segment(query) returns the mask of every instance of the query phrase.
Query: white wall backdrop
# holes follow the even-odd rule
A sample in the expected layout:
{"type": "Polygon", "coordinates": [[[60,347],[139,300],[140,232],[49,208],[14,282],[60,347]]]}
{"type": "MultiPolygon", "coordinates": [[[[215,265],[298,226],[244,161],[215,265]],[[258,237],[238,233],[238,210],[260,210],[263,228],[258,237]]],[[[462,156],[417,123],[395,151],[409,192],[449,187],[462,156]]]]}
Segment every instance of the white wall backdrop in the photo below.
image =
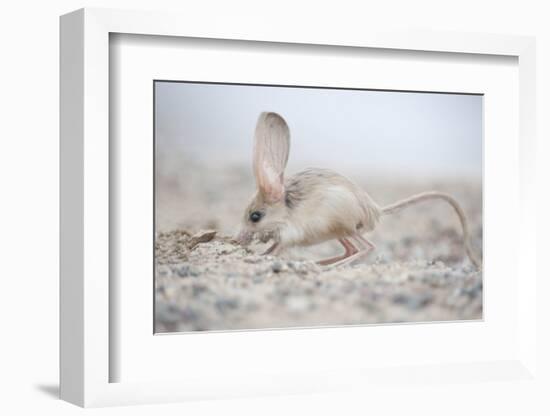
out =
{"type": "MultiPolygon", "coordinates": [[[[3,1],[0,12],[0,35],[2,50],[0,111],[2,131],[0,158],[2,201],[0,205],[0,241],[2,289],[0,293],[0,318],[3,339],[0,346],[1,392],[0,413],[5,415],[44,414],[66,415],[82,414],[82,410],[57,400],[58,364],[58,157],[59,15],[81,7],[103,7],[170,10],[195,14],[207,23],[213,14],[237,21],[244,16],[280,21],[282,30],[287,24],[303,25],[305,32],[312,25],[336,30],[350,28],[359,33],[365,25],[406,30],[410,28],[529,35],[537,35],[538,147],[539,213],[550,213],[547,180],[550,175],[550,121],[550,26],[548,22],[548,2],[543,0],[460,0],[332,1],[310,1],[280,0],[275,3],[248,0],[185,2],[173,0],[47,0],[3,1]]],[[[548,389],[537,391],[527,382],[520,386],[503,383],[438,385],[431,389],[415,388],[389,385],[375,395],[362,391],[351,391],[322,395],[265,398],[92,410],[93,415],[259,415],[303,414],[330,415],[372,414],[381,415],[445,414],[450,415],[494,414],[505,415],[548,415],[548,389]]],[[[548,376],[550,343],[549,331],[540,329],[539,366],[548,376]]],[[[550,226],[548,215],[538,215],[539,259],[544,258],[550,226]]],[[[542,278],[538,291],[540,300],[545,299],[550,291],[550,280],[542,278]]],[[[550,276],[549,263],[540,260],[539,275],[550,276]]],[[[550,302],[538,302],[539,311],[550,317],[550,302]]]]}

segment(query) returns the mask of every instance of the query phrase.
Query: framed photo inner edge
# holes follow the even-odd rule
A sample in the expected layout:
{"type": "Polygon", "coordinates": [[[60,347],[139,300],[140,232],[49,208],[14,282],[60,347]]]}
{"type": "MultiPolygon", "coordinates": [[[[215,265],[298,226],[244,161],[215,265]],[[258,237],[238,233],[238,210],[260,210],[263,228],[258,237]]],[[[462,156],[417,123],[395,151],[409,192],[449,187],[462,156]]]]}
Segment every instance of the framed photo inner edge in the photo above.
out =
{"type": "MultiPolygon", "coordinates": [[[[306,40],[298,29],[281,31],[265,22],[240,26],[246,35],[234,34],[230,23],[216,25],[208,29],[188,16],[123,11],[84,9],[61,18],[61,179],[61,192],[60,361],[61,395],[63,399],[82,406],[96,406],[174,401],[203,397],[216,397],[216,392],[209,391],[207,382],[196,383],[192,388],[188,383],[170,382],[139,384],[109,383],[109,350],[109,260],[108,256],[109,124],[109,82],[108,63],[109,33],[130,33],[148,35],[180,36],[259,41],[420,50],[440,52],[498,54],[518,57],[520,74],[520,196],[521,201],[519,270],[522,270],[522,283],[518,293],[520,354],[514,367],[516,375],[523,374],[517,368],[524,368],[532,377],[536,371],[536,311],[535,298],[536,270],[534,264],[535,216],[534,178],[535,100],[535,44],[532,38],[510,36],[471,34],[395,33],[383,34],[368,31],[359,40],[355,35],[311,32],[306,40]]],[[[281,391],[281,386],[274,383],[253,388],[241,385],[224,396],[231,397],[281,391]]],[[[328,381],[314,383],[305,390],[302,383],[289,383],[282,391],[320,391],[336,387],[328,381]]]]}

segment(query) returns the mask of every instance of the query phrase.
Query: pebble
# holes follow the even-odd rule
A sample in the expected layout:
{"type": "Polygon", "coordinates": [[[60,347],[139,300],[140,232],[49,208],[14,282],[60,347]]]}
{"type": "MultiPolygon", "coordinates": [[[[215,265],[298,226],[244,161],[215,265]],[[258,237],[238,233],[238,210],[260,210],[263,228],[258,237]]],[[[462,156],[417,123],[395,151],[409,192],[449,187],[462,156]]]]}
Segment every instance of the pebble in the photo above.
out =
{"type": "Polygon", "coordinates": [[[188,306],[186,306],[182,309],[181,314],[181,320],[184,322],[194,322],[198,321],[200,317],[200,313],[195,308],[188,306]]]}
{"type": "Polygon", "coordinates": [[[253,264],[257,264],[259,263],[264,259],[260,256],[249,256],[245,258],[242,260],[246,263],[253,264]]]}
{"type": "Polygon", "coordinates": [[[190,249],[194,248],[197,244],[208,242],[212,240],[215,236],[217,232],[218,231],[212,230],[201,230],[192,236],[188,243],[188,245],[189,249],[190,249]]]}
{"type": "Polygon", "coordinates": [[[172,299],[176,296],[179,291],[180,287],[176,285],[172,282],[168,282],[163,285],[162,286],[166,299],[172,299]]]}
{"type": "Polygon", "coordinates": [[[320,271],[320,269],[315,263],[309,262],[301,262],[291,261],[287,263],[287,265],[296,272],[300,274],[307,274],[310,272],[316,272],[320,271]]]}
{"type": "Polygon", "coordinates": [[[283,271],[283,264],[281,262],[277,261],[272,264],[272,271],[275,273],[281,273],[279,272],[283,271]]]}
{"type": "Polygon", "coordinates": [[[156,319],[160,322],[164,324],[173,324],[178,322],[182,318],[176,305],[171,304],[160,301],[157,299],[155,307],[155,313],[156,319]]]}
{"type": "Polygon", "coordinates": [[[433,295],[428,293],[412,294],[399,293],[393,296],[392,300],[394,303],[403,305],[409,309],[413,310],[417,310],[428,305],[433,299],[433,295]]]}
{"type": "Polygon", "coordinates": [[[202,294],[208,291],[208,286],[207,286],[203,284],[193,284],[192,288],[191,286],[193,296],[197,296],[202,294]]]}
{"type": "Polygon", "coordinates": [[[478,281],[473,285],[469,287],[461,288],[460,290],[460,294],[465,295],[471,298],[475,298],[476,297],[482,293],[482,281],[478,281]]]}
{"type": "Polygon", "coordinates": [[[171,266],[171,273],[180,278],[186,278],[191,276],[194,277],[198,277],[201,273],[198,268],[188,263],[177,263],[172,265],[171,266]]]}
{"type": "Polygon", "coordinates": [[[233,298],[223,298],[216,300],[215,305],[216,309],[221,313],[225,313],[231,310],[237,309],[239,307],[239,303],[237,299],[233,298]]]}
{"type": "Polygon", "coordinates": [[[184,264],[176,268],[176,272],[179,277],[184,278],[189,276],[189,273],[190,267],[188,264],[184,264]]]}
{"type": "Polygon", "coordinates": [[[161,278],[165,278],[170,277],[171,273],[172,275],[170,268],[166,266],[162,265],[160,266],[158,266],[156,270],[157,274],[157,276],[161,278]]]}

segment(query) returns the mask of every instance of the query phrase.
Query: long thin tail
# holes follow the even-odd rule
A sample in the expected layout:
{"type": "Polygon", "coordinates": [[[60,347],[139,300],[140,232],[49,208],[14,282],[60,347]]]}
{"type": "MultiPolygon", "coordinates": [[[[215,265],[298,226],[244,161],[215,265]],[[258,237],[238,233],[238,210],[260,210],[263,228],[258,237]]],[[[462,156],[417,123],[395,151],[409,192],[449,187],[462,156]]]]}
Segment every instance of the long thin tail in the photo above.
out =
{"type": "Polygon", "coordinates": [[[458,202],[452,196],[439,192],[431,191],[414,195],[381,208],[381,213],[384,215],[395,213],[409,206],[426,200],[441,199],[449,203],[454,209],[460,220],[463,232],[463,237],[465,249],[468,256],[472,263],[479,269],[481,268],[481,262],[474,254],[470,241],[471,241],[471,237],[465,214],[458,202]]]}

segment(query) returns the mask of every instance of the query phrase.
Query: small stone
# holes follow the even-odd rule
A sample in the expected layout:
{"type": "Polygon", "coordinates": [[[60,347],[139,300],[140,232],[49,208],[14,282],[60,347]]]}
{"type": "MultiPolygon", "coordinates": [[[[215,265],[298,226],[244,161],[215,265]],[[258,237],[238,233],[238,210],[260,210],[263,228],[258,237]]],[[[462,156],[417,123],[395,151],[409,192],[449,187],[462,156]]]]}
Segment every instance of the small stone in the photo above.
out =
{"type": "Polygon", "coordinates": [[[483,282],[479,281],[472,286],[460,289],[460,294],[468,296],[470,298],[474,298],[481,294],[482,292],[482,283],[483,282]]]}
{"type": "Polygon", "coordinates": [[[171,273],[171,271],[169,267],[165,266],[160,266],[158,267],[157,268],[157,276],[160,278],[170,277],[171,273]]]}
{"type": "Polygon", "coordinates": [[[212,230],[201,230],[192,236],[188,244],[189,249],[193,248],[197,245],[203,243],[211,241],[215,236],[217,232],[218,231],[212,230]]]}
{"type": "Polygon", "coordinates": [[[181,320],[184,322],[194,322],[198,320],[199,318],[199,313],[196,309],[189,306],[185,306],[181,311],[181,320]]]}
{"type": "Polygon", "coordinates": [[[291,261],[287,263],[287,265],[296,272],[300,274],[306,274],[311,271],[315,271],[316,270],[316,266],[312,263],[307,263],[295,261],[291,261]]]}
{"type": "Polygon", "coordinates": [[[193,277],[198,277],[200,275],[200,271],[195,267],[191,266],[189,268],[189,275],[193,277]]]}
{"type": "Polygon", "coordinates": [[[432,295],[426,293],[418,294],[413,294],[411,295],[402,293],[400,294],[396,294],[392,299],[393,303],[400,304],[412,310],[417,310],[423,307],[428,305],[433,299],[432,295]]]}
{"type": "Polygon", "coordinates": [[[402,240],[402,244],[406,247],[411,247],[413,244],[415,240],[413,237],[409,236],[405,236],[402,240]]]}
{"type": "Polygon", "coordinates": [[[209,289],[207,285],[201,284],[193,284],[192,288],[191,286],[192,294],[195,297],[205,293],[209,291],[209,289]]]}
{"type": "Polygon", "coordinates": [[[199,273],[195,266],[191,265],[188,263],[176,263],[169,265],[171,275],[177,277],[182,278],[186,278],[190,276],[198,276],[199,273]]]}
{"type": "Polygon", "coordinates": [[[172,283],[167,283],[162,286],[161,287],[165,295],[166,299],[174,299],[179,290],[179,285],[172,283]]]}
{"type": "Polygon", "coordinates": [[[281,273],[279,272],[283,271],[283,265],[282,263],[277,261],[272,264],[272,271],[275,273],[281,273]]]}
{"type": "Polygon", "coordinates": [[[223,298],[216,300],[215,305],[216,309],[221,313],[225,313],[231,310],[236,309],[238,308],[239,304],[238,300],[231,298],[223,298]]]}
{"type": "Polygon", "coordinates": [[[157,301],[155,307],[155,311],[156,319],[160,322],[164,324],[173,324],[179,321],[181,317],[177,306],[163,302],[157,301]]]}
{"type": "Polygon", "coordinates": [[[182,278],[188,277],[190,274],[190,267],[188,264],[184,264],[177,267],[176,270],[177,275],[182,278]]]}
{"type": "Polygon", "coordinates": [[[263,258],[259,256],[248,256],[250,257],[246,257],[244,260],[245,263],[253,264],[257,264],[261,262],[263,258]]]}

